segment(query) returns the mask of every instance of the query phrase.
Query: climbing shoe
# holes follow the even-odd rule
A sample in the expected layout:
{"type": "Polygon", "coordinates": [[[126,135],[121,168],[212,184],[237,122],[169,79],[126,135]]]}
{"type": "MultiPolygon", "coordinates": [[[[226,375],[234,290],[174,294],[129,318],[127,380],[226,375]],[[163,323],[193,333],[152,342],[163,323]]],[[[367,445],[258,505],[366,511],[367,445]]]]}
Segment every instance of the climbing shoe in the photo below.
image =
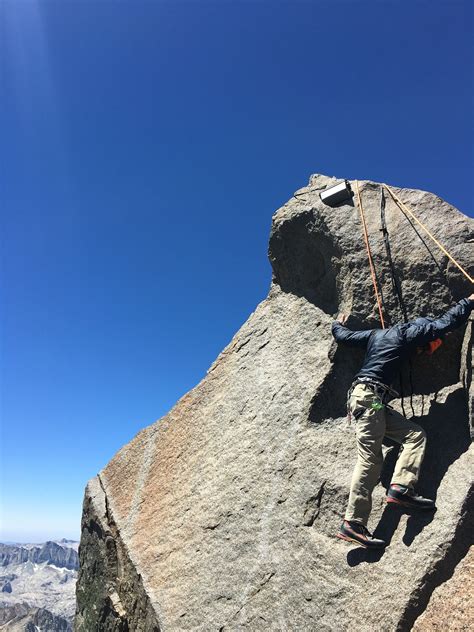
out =
{"type": "Polygon", "coordinates": [[[400,505],[404,507],[425,510],[435,510],[435,501],[416,495],[412,489],[398,484],[392,484],[389,488],[386,499],[387,503],[392,503],[400,505]]]}
{"type": "Polygon", "coordinates": [[[374,538],[367,528],[362,524],[357,522],[344,520],[339,531],[336,535],[338,538],[358,544],[368,549],[380,549],[386,547],[386,542],[380,539],[374,538]]]}

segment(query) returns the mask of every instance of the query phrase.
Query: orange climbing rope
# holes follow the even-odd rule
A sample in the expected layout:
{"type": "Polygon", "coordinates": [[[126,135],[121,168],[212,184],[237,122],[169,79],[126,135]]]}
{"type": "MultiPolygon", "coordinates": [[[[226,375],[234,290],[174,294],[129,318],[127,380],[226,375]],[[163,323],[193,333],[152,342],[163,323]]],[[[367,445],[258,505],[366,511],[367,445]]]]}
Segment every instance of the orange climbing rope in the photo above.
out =
{"type": "Polygon", "coordinates": [[[359,185],[359,181],[356,179],[356,187],[357,191],[358,205],[360,213],[364,236],[368,257],[372,280],[373,285],[379,312],[381,324],[383,329],[385,328],[385,324],[383,315],[381,298],[379,294],[375,272],[368,236],[366,223],[360,193],[359,185]]]}
{"type": "MultiPolygon", "coordinates": [[[[367,228],[360,192],[359,181],[356,180],[357,201],[360,213],[364,237],[369,263],[370,271],[382,327],[385,328],[385,324],[382,307],[382,300],[378,288],[374,265],[369,242],[367,228]]],[[[421,220],[418,219],[414,214],[385,183],[383,186],[388,192],[397,206],[403,211],[409,214],[423,229],[437,246],[464,275],[470,282],[474,284],[474,279],[456,260],[442,244],[438,241],[421,220]]]]}
{"type": "Polygon", "coordinates": [[[474,283],[474,280],[467,272],[444,247],[431,233],[425,225],[414,214],[398,197],[385,183],[384,186],[387,191],[388,191],[394,201],[399,207],[407,212],[423,229],[439,248],[466,277],[471,283],[474,283]]]}

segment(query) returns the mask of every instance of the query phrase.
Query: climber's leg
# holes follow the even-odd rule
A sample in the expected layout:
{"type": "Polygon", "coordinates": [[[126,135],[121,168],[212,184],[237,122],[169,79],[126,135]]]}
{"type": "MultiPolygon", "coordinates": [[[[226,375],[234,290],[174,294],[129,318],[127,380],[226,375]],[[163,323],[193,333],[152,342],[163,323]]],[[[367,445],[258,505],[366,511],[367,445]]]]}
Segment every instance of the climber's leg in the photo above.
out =
{"type": "Polygon", "coordinates": [[[356,522],[366,526],[372,508],[372,492],[380,477],[380,473],[383,461],[382,450],[382,443],[385,432],[385,408],[378,409],[371,407],[379,401],[373,391],[367,385],[359,384],[354,388],[350,401],[350,407],[354,420],[357,442],[357,461],[352,478],[348,505],[345,515],[345,521],[356,522]]]}
{"type": "Polygon", "coordinates": [[[389,409],[386,415],[386,436],[401,444],[401,451],[397,460],[392,479],[387,495],[387,502],[401,505],[407,507],[426,509],[433,509],[435,505],[434,501],[415,495],[414,486],[418,480],[421,466],[424,456],[426,441],[426,433],[419,425],[405,417],[396,411],[389,409]]]}
{"type": "Polygon", "coordinates": [[[414,422],[405,418],[402,414],[392,409],[388,409],[386,415],[386,436],[391,439],[401,444],[400,453],[393,473],[392,482],[413,489],[418,479],[421,466],[424,457],[426,442],[426,434],[422,427],[414,422]]]}

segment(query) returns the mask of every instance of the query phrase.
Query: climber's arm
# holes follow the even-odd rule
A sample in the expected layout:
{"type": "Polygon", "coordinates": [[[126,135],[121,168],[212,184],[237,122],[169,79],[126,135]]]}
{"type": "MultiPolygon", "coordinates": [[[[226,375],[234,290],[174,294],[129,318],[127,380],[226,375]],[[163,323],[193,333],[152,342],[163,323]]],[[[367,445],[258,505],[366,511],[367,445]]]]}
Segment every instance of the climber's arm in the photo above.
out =
{"type": "Polygon", "coordinates": [[[446,312],[439,318],[427,324],[417,325],[413,324],[408,327],[405,334],[407,343],[422,346],[454,330],[464,324],[468,319],[474,306],[474,293],[467,298],[460,300],[456,305],[446,312]]]}
{"type": "Polygon", "coordinates": [[[373,330],[369,330],[353,331],[344,326],[340,321],[334,321],[332,325],[332,333],[337,342],[342,342],[353,346],[366,347],[369,338],[373,330]]]}

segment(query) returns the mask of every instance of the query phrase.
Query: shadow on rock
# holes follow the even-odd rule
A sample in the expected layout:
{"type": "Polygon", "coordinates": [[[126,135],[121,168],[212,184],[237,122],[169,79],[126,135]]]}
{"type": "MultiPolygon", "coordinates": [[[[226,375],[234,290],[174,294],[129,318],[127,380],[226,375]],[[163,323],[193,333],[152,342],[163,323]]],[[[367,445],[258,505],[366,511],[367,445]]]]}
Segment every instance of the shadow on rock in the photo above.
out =
{"type": "Polygon", "coordinates": [[[384,550],[369,550],[362,547],[358,547],[358,548],[350,550],[347,555],[347,562],[349,566],[354,567],[358,565],[363,562],[370,563],[374,563],[379,561],[384,554],[384,550]]]}
{"type": "Polygon", "coordinates": [[[330,418],[344,417],[347,413],[347,404],[346,397],[341,395],[341,393],[346,394],[363,359],[363,352],[358,349],[348,348],[343,345],[337,346],[335,342],[330,357],[333,363],[331,368],[324,380],[313,397],[310,404],[309,421],[313,424],[318,424],[330,418]]]}
{"type": "MultiPolygon", "coordinates": [[[[435,511],[426,511],[422,513],[396,506],[387,506],[384,511],[380,521],[374,533],[374,537],[382,539],[389,545],[399,525],[402,515],[408,514],[410,517],[407,522],[406,531],[403,538],[403,542],[406,546],[410,546],[413,542],[415,538],[433,519],[435,511]]],[[[360,547],[350,551],[347,555],[347,562],[349,566],[354,567],[364,562],[369,563],[377,562],[382,558],[385,553],[386,549],[376,550],[371,550],[360,547]]]]}
{"type": "Polygon", "coordinates": [[[415,539],[428,524],[431,523],[435,516],[437,510],[435,510],[419,512],[411,512],[407,522],[405,533],[403,537],[403,543],[409,547],[415,539]]]}

